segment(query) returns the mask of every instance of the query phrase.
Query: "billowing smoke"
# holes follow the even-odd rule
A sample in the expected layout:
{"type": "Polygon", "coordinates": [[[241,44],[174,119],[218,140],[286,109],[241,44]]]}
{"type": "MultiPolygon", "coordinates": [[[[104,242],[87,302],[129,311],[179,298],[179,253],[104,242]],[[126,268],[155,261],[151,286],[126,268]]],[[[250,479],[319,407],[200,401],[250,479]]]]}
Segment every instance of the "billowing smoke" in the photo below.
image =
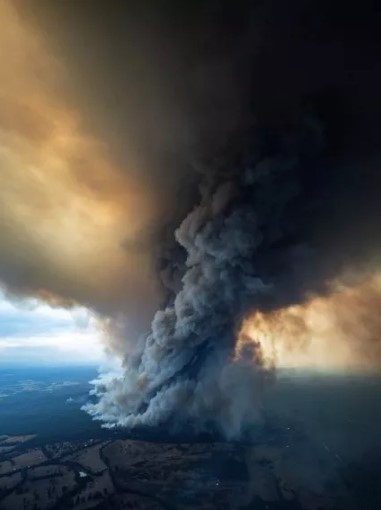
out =
{"type": "MultiPolygon", "coordinates": [[[[272,136],[254,131],[248,141],[223,156],[223,162],[207,174],[202,182],[200,202],[188,215],[175,232],[176,241],[185,251],[186,255],[180,289],[168,306],[155,314],[150,334],[141,340],[140,350],[125,360],[125,372],[122,378],[97,386],[95,391],[98,401],[87,406],[88,412],[112,426],[157,426],[176,416],[178,422],[195,422],[201,428],[215,423],[227,436],[237,436],[247,427],[259,421],[261,388],[273,367],[264,362],[264,353],[260,342],[242,340],[236,349],[237,332],[243,318],[252,310],[272,311],[304,300],[312,293],[326,293],[332,278],[349,270],[352,261],[333,241],[336,225],[331,229],[327,223],[323,236],[320,231],[321,222],[328,221],[327,211],[332,211],[336,200],[334,178],[323,170],[327,163],[322,156],[322,130],[318,123],[309,120],[299,131],[284,136],[272,136]]],[[[377,253],[378,241],[372,243],[372,254],[377,253]]]]}
{"type": "MultiPolygon", "coordinates": [[[[380,164],[379,146],[381,107],[380,100],[379,24],[370,7],[323,1],[194,2],[186,8],[184,2],[115,2],[112,9],[93,7],[93,2],[17,2],[0,4],[7,23],[1,35],[3,54],[0,104],[2,173],[6,176],[0,191],[1,232],[0,279],[13,292],[71,304],[82,303],[107,318],[108,346],[123,359],[123,377],[101,381],[95,389],[98,400],[86,409],[107,425],[133,426],[191,422],[200,427],[216,426],[229,436],[235,436],[260,419],[261,388],[272,374],[259,341],[249,338],[235,346],[243,319],[256,313],[271,314],[330,294],[333,280],[360,280],[379,270],[380,164]],[[163,304],[153,318],[150,333],[145,333],[159,302],[163,304]]],[[[364,342],[375,335],[363,335],[364,342]]]]}

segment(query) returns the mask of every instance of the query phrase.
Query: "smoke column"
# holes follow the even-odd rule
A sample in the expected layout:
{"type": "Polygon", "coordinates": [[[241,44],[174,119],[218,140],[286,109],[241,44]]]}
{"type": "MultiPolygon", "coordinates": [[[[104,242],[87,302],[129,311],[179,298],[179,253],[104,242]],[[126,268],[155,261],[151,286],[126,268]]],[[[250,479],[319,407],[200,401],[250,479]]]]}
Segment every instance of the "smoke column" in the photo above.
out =
{"type": "Polygon", "coordinates": [[[322,157],[322,130],[320,124],[310,119],[301,129],[280,137],[254,130],[246,143],[229,150],[223,157],[223,165],[217,164],[204,175],[200,190],[200,202],[187,216],[175,232],[176,241],[185,251],[186,255],[180,289],[169,305],[155,314],[150,334],[141,340],[141,348],[132,356],[126,358],[124,377],[114,379],[106,385],[100,384],[94,389],[99,402],[86,406],[89,413],[109,426],[157,426],[175,418],[177,422],[193,422],[201,429],[212,423],[229,437],[236,437],[259,419],[261,387],[272,367],[265,363],[261,343],[248,339],[236,346],[237,335],[242,319],[253,310],[270,312],[285,306],[302,302],[313,293],[327,294],[331,279],[349,267],[350,259],[343,260],[335,245],[336,258],[329,248],[334,233],[328,227],[322,237],[318,229],[336,199],[332,175],[324,171],[326,163],[322,157]]]}

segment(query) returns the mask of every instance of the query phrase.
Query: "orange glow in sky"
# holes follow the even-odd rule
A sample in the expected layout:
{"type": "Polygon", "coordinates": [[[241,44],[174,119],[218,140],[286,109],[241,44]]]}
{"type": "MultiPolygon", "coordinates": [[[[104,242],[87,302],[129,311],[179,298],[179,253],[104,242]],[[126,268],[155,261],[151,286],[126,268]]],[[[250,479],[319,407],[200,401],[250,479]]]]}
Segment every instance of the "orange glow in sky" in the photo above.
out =
{"type": "Polygon", "coordinates": [[[245,342],[256,341],[260,343],[265,365],[288,368],[367,369],[375,369],[381,365],[381,318],[378,312],[381,302],[381,276],[376,274],[360,284],[342,287],[332,291],[329,295],[321,297],[313,297],[303,304],[291,306],[270,313],[254,312],[244,320],[238,338],[236,351],[240,350],[245,342]]]}

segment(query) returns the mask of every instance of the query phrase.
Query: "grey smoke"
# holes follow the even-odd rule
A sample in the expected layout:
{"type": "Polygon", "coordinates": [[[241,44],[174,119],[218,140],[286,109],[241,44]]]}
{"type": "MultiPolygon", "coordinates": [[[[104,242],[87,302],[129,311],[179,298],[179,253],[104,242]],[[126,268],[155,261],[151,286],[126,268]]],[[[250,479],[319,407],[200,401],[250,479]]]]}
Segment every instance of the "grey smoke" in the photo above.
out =
{"type": "MultiPolygon", "coordinates": [[[[308,127],[288,140],[279,138],[269,153],[267,141],[255,142],[260,136],[253,134],[255,151],[240,148],[240,156],[227,157],[228,163],[205,176],[200,203],[189,213],[175,232],[176,242],[187,252],[181,288],[169,305],[155,314],[150,334],[141,339],[139,351],[125,358],[123,377],[96,385],[94,392],[98,401],[86,406],[86,411],[110,427],[156,426],[166,422],[176,415],[176,422],[193,422],[200,428],[213,424],[230,437],[238,436],[250,424],[257,423],[260,417],[261,386],[267,375],[260,356],[252,347],[233,358],[236,333],[242,316],[251,309],[271,308],[302,299],[305,291],[314,286],[314,280],[322,282],[316,257],[317,251],[305,236],[306,225],[311,232],[317,208],[302,185],[301,174],[310,171],[316,157],[316,133],[308,127]]],[[[319,211],[325,202],[319,200],[319,211]]]]}

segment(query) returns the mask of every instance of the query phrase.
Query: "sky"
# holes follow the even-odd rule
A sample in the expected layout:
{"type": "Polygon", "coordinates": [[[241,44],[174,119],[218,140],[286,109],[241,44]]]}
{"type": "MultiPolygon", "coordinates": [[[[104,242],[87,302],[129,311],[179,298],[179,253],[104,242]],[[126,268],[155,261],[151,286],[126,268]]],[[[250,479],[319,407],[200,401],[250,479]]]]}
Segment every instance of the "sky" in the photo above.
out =
{"type": "Polygon", "coordinates": [[[96,319],[86,308],[78,307],[67,309],[51,306],[34,298],[12,300],[1,290],[0,295],[0,365],[83,365],[99,365],[106,361],[102,339],[102,331],[96,319]]]}

